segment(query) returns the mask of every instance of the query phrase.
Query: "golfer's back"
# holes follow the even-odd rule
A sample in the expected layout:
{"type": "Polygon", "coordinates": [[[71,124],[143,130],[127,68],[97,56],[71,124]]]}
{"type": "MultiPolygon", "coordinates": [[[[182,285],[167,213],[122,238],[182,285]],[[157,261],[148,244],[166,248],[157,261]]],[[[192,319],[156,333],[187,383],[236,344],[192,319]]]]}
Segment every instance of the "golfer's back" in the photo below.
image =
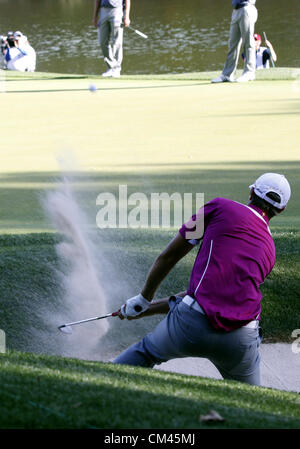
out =
{"type": "MultiPolygon", "coordinates": [[[[268,219],[261,210],[254,206],[248,206],[223,198],[216,198],[204,206],[197,214],[197,220],[204,220],[204,232],[202,245],[197,255],[190,280],[188,294],[195,297],[206,313],[213,326],[225,330],[230,330],[258,317],[261,309],[260,304],[261,298],[260,285],[273,268],[275,261],[275,248],[268,224],[268,219]]],[[[185,237],[187,229],[185,224],[179,232],[185,237]]]]}

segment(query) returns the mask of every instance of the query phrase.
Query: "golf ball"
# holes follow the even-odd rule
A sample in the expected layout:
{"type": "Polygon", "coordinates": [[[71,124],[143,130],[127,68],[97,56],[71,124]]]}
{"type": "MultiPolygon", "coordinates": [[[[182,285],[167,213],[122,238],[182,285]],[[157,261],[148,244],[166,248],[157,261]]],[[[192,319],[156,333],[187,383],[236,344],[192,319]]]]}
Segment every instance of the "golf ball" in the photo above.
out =
{"type": "Polygon", "coordinates": [[[89,88],[90,92],[96,92],[97,90],[97,88],[95,84],[90,84],[89,88]]]}

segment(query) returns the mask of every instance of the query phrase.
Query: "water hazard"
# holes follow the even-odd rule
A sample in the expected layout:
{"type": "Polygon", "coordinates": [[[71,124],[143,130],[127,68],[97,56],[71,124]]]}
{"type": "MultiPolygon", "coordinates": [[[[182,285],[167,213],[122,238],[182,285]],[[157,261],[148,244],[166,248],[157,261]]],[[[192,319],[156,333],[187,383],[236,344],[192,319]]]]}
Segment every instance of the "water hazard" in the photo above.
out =
{"type": "MultiPolygon", "coordinates": [[[[132,0],[131,15],[132,26],[148,35],[149,39],[142,39],[130,30],[125,30],[123,74],[173,73],[218,70],[222,69],[226,55],[231,10],[231,0],[132,0]]],[[[0,35],[10,30],[20,30],[28,36],[30,42],[37,51],[37,70],[49,72],[99,74],[105,69],[97,39],[97,34],[92,22],[94,0],[0,0],[0,35]]],[[[264,30],[276,51],[278,58],[277,65],[283,67],[300,67],[300,56],[299,52],[300,34],[299,22],[300,12],[300,0],[290,0],[286,3],[281,0],[256,0],[259,14],[256,30],[261,36],[264,30]]]]}

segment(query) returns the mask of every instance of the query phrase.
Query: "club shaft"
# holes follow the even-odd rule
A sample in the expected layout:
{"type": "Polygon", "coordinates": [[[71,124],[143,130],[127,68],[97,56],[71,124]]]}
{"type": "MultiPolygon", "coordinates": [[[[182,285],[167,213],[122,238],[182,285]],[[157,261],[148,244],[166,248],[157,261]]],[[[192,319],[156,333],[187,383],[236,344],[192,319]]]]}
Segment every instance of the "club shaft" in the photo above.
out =
{"type": "MultiPolygon", "coordinates": [[[[274,61],[273,60],[272,55],[270,55],[270,59],[271,61],[272,67],[275,67],[274,61]]],[[[263,31],[264,38],[265,42],[267,41],[267,37],[265,32],[263,31]]]]}
{"type": "Polygon", "coordinates": [[[146,39],[148,38],[148,36],[138,30],[133,28],[134,27],[129,26],[128,28],[129,28],[137,34],[146,39]]]}
{"type": "Polygon", "coordinates": [[[63,327],[75,325],[83,323],[97,320],[105,318],[112,316],[112,313],[105,315],[104,316],[88,318],[88,319],[78,321],[64,324],[63,327]]]}

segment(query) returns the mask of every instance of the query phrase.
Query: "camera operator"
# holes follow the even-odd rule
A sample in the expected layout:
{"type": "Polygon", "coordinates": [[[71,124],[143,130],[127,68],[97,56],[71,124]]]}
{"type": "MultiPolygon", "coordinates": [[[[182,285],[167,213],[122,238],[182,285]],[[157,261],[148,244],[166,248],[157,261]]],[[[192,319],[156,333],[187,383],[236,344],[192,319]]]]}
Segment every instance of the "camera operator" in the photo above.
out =
{"type": "Polygon", "coordinates": [[[5,57],[7,46],[7,37],[3,35],[0,35],[0,69],[5,69],[5,57]]]}
{"type": "Polygon", "coordinates": [[[9,31],[7,34],[7,43],[10,49],[11,48],[15,47],[14,33],[13,31],[9,31]]]}
{"type": "Polygon", "coordinates": [[[1,50],[1,54],[4,55],[7,48],[8,43],[7,42],[7,37],[3,35],[0,35],[0,40],[1,50]]]}
{"type": "Polygon", "coordinates": [[[11,31],[10,30],[7,34],[7,36],[1,35],[0,35],[1,53],[1,54],[5,55],[7,49],[15,47],[14,33],[11,31]]]}
{"type": "Polygon", "coordinates": [[[14,47],[9,47],[6,51],[5,57],[7,69],[10,70],[22,71],[23,72],[27,71],[31,72],[35,71],[36,65],[36,53],[32,46],[29,43],[26,36],[21,33],[20,31],[16,31],[13,35],[14,43],[14,47]]]}
{"type": "Polygon", "coordinates": [[[1,60],[1,67],[5,69],[7,68],[7,66],[6,55],[9,50],[15,48],[15,44],[14,33],[13,31],[8,31],[7,36],[1,35],[0,34],[0,38],[1,56],[0,54],[1,60]]]}

